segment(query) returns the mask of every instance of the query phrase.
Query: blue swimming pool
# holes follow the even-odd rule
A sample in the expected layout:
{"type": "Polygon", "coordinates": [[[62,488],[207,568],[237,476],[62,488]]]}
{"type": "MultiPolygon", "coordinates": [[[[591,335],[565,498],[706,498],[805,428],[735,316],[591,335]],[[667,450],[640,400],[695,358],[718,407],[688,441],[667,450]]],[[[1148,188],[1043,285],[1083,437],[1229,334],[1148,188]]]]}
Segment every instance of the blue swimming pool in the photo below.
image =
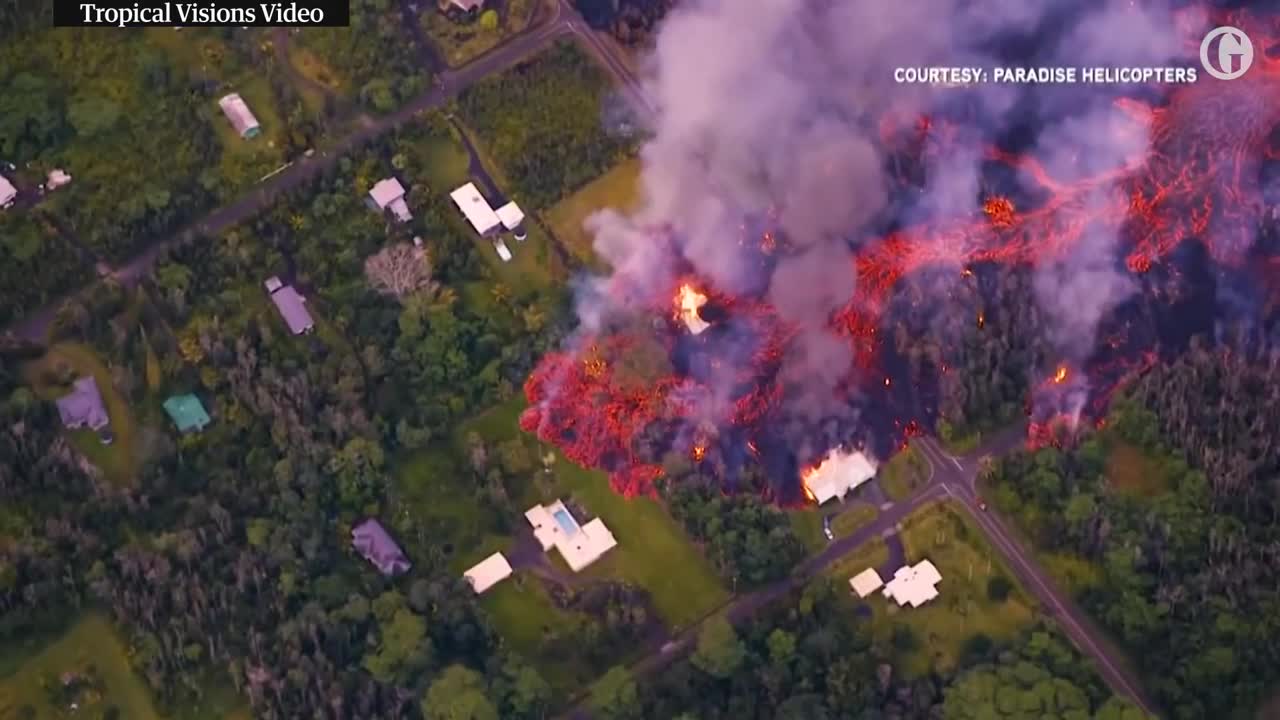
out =
{"type": "Polygon", "coordinates": [[[565,508],[559,508],[553,513],[553,517],[566,536],[570,536],[576,533],[579,529],[577,522],[565,508]]]}

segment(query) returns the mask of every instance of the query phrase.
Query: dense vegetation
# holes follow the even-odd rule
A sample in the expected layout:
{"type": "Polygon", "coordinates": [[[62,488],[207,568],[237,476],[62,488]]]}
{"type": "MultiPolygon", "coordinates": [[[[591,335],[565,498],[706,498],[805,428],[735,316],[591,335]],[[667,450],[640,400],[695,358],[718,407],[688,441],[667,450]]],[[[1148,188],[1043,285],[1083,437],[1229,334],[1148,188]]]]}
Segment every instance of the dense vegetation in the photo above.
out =
{"type": "Polygon", "coordinates": [[[600,175],[625,155],[633,145],[629,139],[612,134],[604,127],[602,101],[610,90],[609,80],[575,44],[564,41],[534,59],[522,63],[502,75],[488,78],[469,88],[459,99],[460,112],[470,127],[474,128],[492,155],[506,170],[520,200],[536,207],[547,207],[600,175]]]}
{"type": "Polygon", "coordinates": [[[677,5],[677,0],[575,0],[575,6],[593,28],[607,30],[620,42],[626,46],[644,48],[653,42],[659,24],[670,10],[677,5]]]}
{"type": "Polygon", "coordinates": [[[0,212],[0,327],[20,317],[32,308],[39,307],[67,291],[82,286],[92,275],[91,266],[80,259],[73,246],[49,227],[36,215],[14,210],[0,212]]]}
{"type": "Polygon", "coordinates": [[[1090,669],[1072,649],[1044,628],[1035,628],[1004,648],[979,635],[969,643],[962,665],[953,674],[906,677],[895,671],[892,658],[896,646],[918,641],[902,633],[885,647],[872,642],[867,621],[859,619],[846,590],[835,583],[818,583],[781,603],[738,632],[722,619],[704,624],[691,657],[638,684],[614,673],[613,682],[598,685],[595,700],[605,720],[638,718],[815,720],[856,717],[957,720],[1036,717],[1069,720],[1138,720],[1143,716],[1129,704],[1110,695],[1090,669]]]}
{"type": "Polygon", "coordinates": [[[1156,697],[1174,718],[1248,715],[1280,679],[1280,649],[1273,640],[1280,632],[1280,538],[1276,524],[1274,394],[1277,389],[1275,363],[1266,357],[1196,347],[1184,358],[1155,368],[1132,388],[1132,398],[1116,404],[1105,431],[1066,453],[1052,449],[1009,457],[992,468],[995,505],[1017,516],[1039,545],[1052,552],[1084,561],[1091,570],[1076,581],[1084,604],[1131,650],[1156,697]],[[1130,492],[1125,485],[1131,475],[1140,480],[1159,479],[1165,485],[1143,493],[1130,492]],[[1115,458],[1127,450],[1145,461],[1136,469],[1118,464],[1115,458]]]}
{"type": "Polygon", "coordinates": [[[112,368],[113,383],[143,415],[172,393],[197,392],[216,421],[203,434],[181,437],[144,429],[145,470],[133,487],[110,487],[66,444],[52,407],[18,384],[17,370],[24,357],[7,353],[0,367],[0,453],[0,634],[12,638],[66,618],[72,608],[101,603],[130,634],[135,664],[164,703],[178,707],[203,692],[210,672],[228,679],[248,698],[257,717],[369,717],[486,717],[542,717],[550,690],[534,670],[502,649],[437,543],[414,543],[410,576],[387,581],[349,551],[347,530],[359,519],[378,515],[402,540],[433,537],[433,528],[414,515],[399,512],[388,481],[390,454],[398,446],[423,444],[451,420],[518,380],[539,345],[557,338],[551,304],[533,332],[514,309],[480,313],[454,290],[488,275],[471,242],[428,193],[409,196],[416,216],[412,228],[392,227],[362,204],[369,182],[392,173],[392,159],[409,168],[414,150],[442,125],[411,128],[371,151],[339,162],[333,173],[271,212],[222,238],[189,245],[163,259],[154,279],[136,294],[106,283],[88,303],[72,305],[58,317],[57,337],[91,344],[112,368]],[[418,232],[428,239],[429,254],[450,253],[422,294],[395,299],[375,292],[364,277],[366,256],[418,232]],[[312,336],[289,337],[260,286],[269,273],[299,284],[320,327],[312,336]],[[412,396],[441,399],[416,412],[412,396]]]}
{"type": "Polygon", "coordinates": [[[353,0],[350,5],[351,19],[348,27],[307,28],[296,37],[302,45],[313,50],[338,72],[366,107],[380,113],[391,112],[427,89],[430,77],[416,51],[415,39],[406,28],[398,4],[389,0],[353,0]]]}

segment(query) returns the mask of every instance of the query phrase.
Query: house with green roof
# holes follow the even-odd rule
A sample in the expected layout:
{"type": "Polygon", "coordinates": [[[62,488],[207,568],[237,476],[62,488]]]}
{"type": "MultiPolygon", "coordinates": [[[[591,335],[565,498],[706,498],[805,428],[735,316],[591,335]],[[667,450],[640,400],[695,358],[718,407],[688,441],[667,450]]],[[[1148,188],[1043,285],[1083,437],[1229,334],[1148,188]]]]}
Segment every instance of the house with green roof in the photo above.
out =
{"type": "Polygon", "coordinates": [[[186,394],[171,397],[163,403],[164,409],[175,423],[181,432],[187,432],[200,431],[210,422],[210,418],[199,399],[193,394],[186,394]]]}

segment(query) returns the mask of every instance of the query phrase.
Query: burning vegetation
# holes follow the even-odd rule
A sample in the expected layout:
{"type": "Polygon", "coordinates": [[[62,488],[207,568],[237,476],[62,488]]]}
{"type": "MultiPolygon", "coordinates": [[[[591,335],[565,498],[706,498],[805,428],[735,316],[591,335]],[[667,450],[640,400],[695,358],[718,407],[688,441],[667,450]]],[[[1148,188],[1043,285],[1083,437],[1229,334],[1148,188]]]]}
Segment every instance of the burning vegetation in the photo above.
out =
{"type": "MultiPolygon", "coordinates": [[[[799,317],[773,299],[781,266],[801,250],[774,223],[745,223],[734,260],[763,279],[728,293],[672,251],[677,281],[627,305],[630,314],[652,321],[627,330],[608,325],[575,349],[546,355],[524,385],[529,405],[520,424],[580,464],[609,471],[614,489],[627,494],[650,493],[670,452],[691,459],[730,488],[744,464],[758,464],[773,478],[775,499],[785,502],[813,496],[808,480],[830,448],[866,443],[875,457],[898,446],[910,428],[966,426],[1014,419],[1021,404],[1031,421],[1030,443],[1063,442],[1083,419],[1098,418],[1116,388],[1157,361],[1157,349],[1174,353],[1194,334],[1214,331],[1214,315],[1187,312],[1235,280],[1276,288],[1277,249],[1256,244],[1264,203],[1257,177],[1273,155],[1272,131],[1280,122],[1280,63],[1260,54],[1251,74],[1230,83],[1206,82],[1174,87],[1157,105],[1125,99],[1116,104],[1130,125],[1115,127],[1118,135],[1136,131],[1145,138],[1146,155],[1085,172],[1060,159],[1050,164],[1031,152],[1014,153],[997,144],[981,152],[995,179],[1017,177],[1017,188],[976,198],[980,209],[912,224],[895,218],[875,240],[848,244],[845,257],[822,268],[847,276],[849,291],[826,317],[799,317]],[[670,367],[641,383],[621,381],[616,364],[634,352],[638,342],[663,353],[670,367]],[[796,342],[820,332],[837,339],[848,366],[833,368],[822,358],[806,365],[796,342]],[[1080,346],[1078,332],[1065,336],[1063,318],[1088,305],[1098,306],[1086,328],[1097,347],[1080,346]],[[796,366],[815,376],[836,371],[820,398],[806,400],[796,366]],[[1109,297],[1078,279],[1106,278],[1109,297]],[[1043,277],[1060,275],[1048,291],[1043,277]],[[1078,260],[1087,251],[1093,266],[1078,260]]],[[[917,172],[962,135],[948,118],[923,117],[911,123],[885,117],[880,132],[898,190],[915,188],[917,172]]],[[[1239,16],[1231,22],[1262,38],[1259,26],[1239,16]]]]}

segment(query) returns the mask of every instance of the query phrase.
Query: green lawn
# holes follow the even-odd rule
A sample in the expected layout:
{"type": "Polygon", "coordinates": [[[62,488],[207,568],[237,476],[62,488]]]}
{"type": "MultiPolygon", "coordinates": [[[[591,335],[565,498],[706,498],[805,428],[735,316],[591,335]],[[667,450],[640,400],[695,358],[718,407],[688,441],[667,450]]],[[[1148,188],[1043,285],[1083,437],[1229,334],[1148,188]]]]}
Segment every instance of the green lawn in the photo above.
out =
{"type": "Polygon", "coordinates": [[[908,445],[905,449],[895,454],[880,471],[878,481],[887,495],[895,501],[903,501],[910,497],[929,480],[930,470],[927,459],[912,445],[908,445]]]}
{"type": "Polygon", "coordinates": [[[1139,448],[1122,441],[1116,440],[1109,450],[1106,463],[1106,477],[1111,488],[1121,494],[1149,498],[1157,496],[1169,490],[1168,477],[1159,464],[1139,448]]]}
{"type": "MultiPolygon", "coordinates": [[[[290,42],[287,51],[289,63],[297,74],[313,83],[325,87],[337,97],[347,97],[350,91],[344,79],[318,55],[309,49],[290,42]]],[[[324,108],[324,94],[308,83],[299,83],[297,88],[308,108],[313,112],[321,112],[324,108]]]]}
{"type": "Polygon", "coordinates": [[[828,543],[822,531],[822,515],[814,508],[807,507],[805,508],[787,510],[787,513],[792,529],[810,554],[818,552],[828,543]]]}
{"type": "Polygon", "coordinates": [[[592,213],[609,207],[626,213],[638,208],[641,198],[641,185],[640,181],[641,161],[637,158],[629,158],[558,203],[547,212],[546,219],[556,237],[570,253],[587,263],[597,262],[593,246],[593,237],[583,225],[586,220],[592,213]]]}
{"type": "Polygon", "coordinates": [[[458,67],[493,49],[505,39],[528,28],[540,0],[505,0],[497,11],[499,19],[497,27],[487,30],[479,20],[468,22],[454,22],[433,8],[427,7],[419,16],[422,27],[432,39],[450,67],[458,67]]]}
{"type": "Polygon", "coordinates": [[[49,383],[58,374],[60,367],[69,368],[72,378],[91,375],[95,378],[110,420],[109,428],[115,437],[109,446],[99,442],[96,432],[86,429],[71,431],[69,435],[72,444],[102,471],[106,479],[117,485],[127,485],[134,482],[140,461],[137,426],[127,401],[114,386],[111,373],[94,350],[79,343],[64,342],[52,346],[44,357],[28,365],[26,370],[28,381],[41,398],[52,401],[66,393],[70,389],[49,383]]]}
{"type": "MultiPolygon", "coordinates": [[[[533,483],[527,483],[523,494],[515,499],[521,512],[527,505],[572,496],[589,511],[602,519],[618,540],[618,547],[582,573],[587,577],[617,579],[646,588],[652,596],[656,609],[673,629],[684,627],[727,599],[728,594],[709,564],[661,504],[647,498],[623,498],[610,488],[605,474],[576,466],[557,454],[549,491],[544,493],[533,483]]],[[[457,439],[459,447],[467,432],[475,431],[491,445],[518,436],[539,456],[547,451],[535,439],[520,432],[517,425],[518,415],[525,407],[523,397],[518,397],[479,416],[461,427],[457,439]]]]}
{"type": "Polygon", "coordinates": [[[887,545],[883,538],[876,536],[841,558],[826,568],[822,573],[838,583],[843,583],[843,587],[847,590],[849,586],[846,581],[869,567],[879,569],[889,561],[889,553],[887,545]]]}
{"type": "Polygon", "coordinates": [[[113,704],[120,710],[119,718],[131,720],[160,720],[148,690],[129,664],[127,648],[106,619],[96,614],[84,617],[61,638],[44,649],[25,663],[17,673],[0,681],[0,718],[22,718],[21,709],[25,704],[35,710],[37,718],[92,717],[93,710],[104,711],[113,704]],[[78,713],[69,714],[69,709],[55,705],[48,688],[57,684],[61,675],[66,672],[86,672],[91,666],[103,686],[103,695],[94,702],[85,696],[81,698],[82,707],[78,713]]]}
{"type": "Polygon", "coordinates": [[[469,155],[460,141],[452,137],[433,134],[429,139],[413,146],[411,151],[417,155],[421,166],[426,167],[425,180],[431,192],[442,197],[471,180],[469,173],[469,155]]]}
{"type": "Polygon", "coordinates": [[[874,631],[888,641],[896,624],[908,624],[919,638],[919,647],[899,657],[902,669],[911,675],[954,668],[966,640],[981,632],[996,641],[1011,640],[1035,619],[1034,605],[970,519],[948,504],[939,503],[920,509],[906,519],[901,533],[907,560],[910,564],[925,559],[930,559],[942,575],[938,598],[920,608],[900,607],[877,594],[868,598],[875,616],[890,621],[873,623],[874,631]],[[1004,603],[989,600],[987,589],[988,579],[1003,574],[1015,587],[1004,603]]]}
{"type": "Polygon", "coordinates": [[[855,501],[851,503],[837,514],[832,517],[831,524],[832,534],[838,539],[850,535],[862,527],[874,521],[878,514],[878,509],[869,504],[855,501]]]}
{"type": "Polygon", "coordinates": [[[540,672],[560,697],[568,697],[573,691],[595,679],[601,670],[587,664],[579,658],[550,654],[543,640],[575,632],[579,621],[588,619],[586,615],[558,609],[552,603],[541,583],[532,578],[519,574],[487,591],[480,602],[500,631],[504,642],[538,667],[540,672]]]}

